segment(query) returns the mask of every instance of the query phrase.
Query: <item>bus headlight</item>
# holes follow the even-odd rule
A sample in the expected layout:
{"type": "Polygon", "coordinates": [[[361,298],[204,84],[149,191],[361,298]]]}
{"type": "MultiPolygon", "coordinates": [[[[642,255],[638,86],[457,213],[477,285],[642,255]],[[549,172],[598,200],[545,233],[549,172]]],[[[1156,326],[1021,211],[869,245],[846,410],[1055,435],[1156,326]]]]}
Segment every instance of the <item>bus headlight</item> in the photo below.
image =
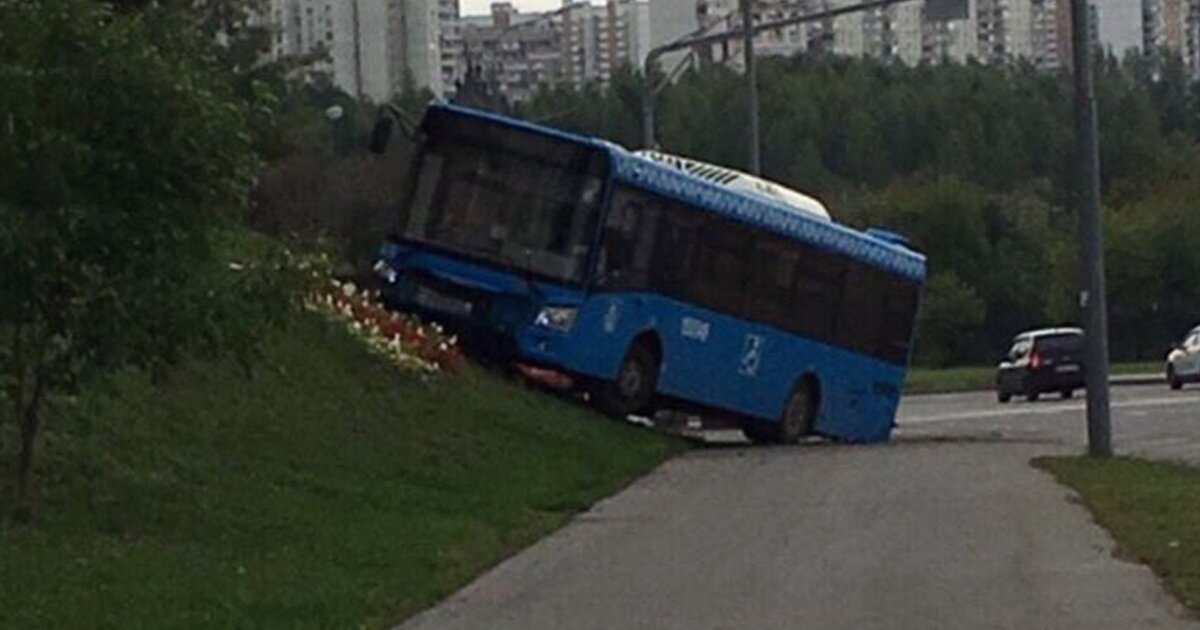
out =
{"type": "Polygon", "coordinates": [[[373,268],[377,275],[389,284],[393,284],[396,282],[398,275],[396,271],[383,259],[377,261],[373,268]]]}
{"type": "Polygon", "coordinates": [[[574,307],[560,307],[548,306],[542,308],[535,320],[535,325],[563,332],[567,332],[571,330],[576,320],[578,313],[578,309],[574,307]]]}

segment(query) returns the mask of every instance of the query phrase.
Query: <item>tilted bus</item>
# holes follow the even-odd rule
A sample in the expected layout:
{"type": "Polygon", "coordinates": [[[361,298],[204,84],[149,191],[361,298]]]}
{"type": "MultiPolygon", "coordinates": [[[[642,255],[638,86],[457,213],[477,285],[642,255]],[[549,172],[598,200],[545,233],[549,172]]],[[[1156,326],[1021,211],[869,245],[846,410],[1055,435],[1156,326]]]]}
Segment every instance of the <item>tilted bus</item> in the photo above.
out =
{"type": "Polygon", "coordinates": [[[740,420],[752,440],[792,442],[809,433],[855,442],[885,441],[891,434],[910,356],[915,318],[926,272],[925,259],[894,233],[845,228],[808,208],[722,182],[720,177],[657,155],[640,155],[609,143],[450,104],[431,104],[414,135],[418,148],[395,231],[381,249],[378,269],[389,305],[446,319],[508,353],[515,361],[563,372],[589,389],[603,408],[614,415],[648,414],[661,405],[699,408],[740,420]]]}

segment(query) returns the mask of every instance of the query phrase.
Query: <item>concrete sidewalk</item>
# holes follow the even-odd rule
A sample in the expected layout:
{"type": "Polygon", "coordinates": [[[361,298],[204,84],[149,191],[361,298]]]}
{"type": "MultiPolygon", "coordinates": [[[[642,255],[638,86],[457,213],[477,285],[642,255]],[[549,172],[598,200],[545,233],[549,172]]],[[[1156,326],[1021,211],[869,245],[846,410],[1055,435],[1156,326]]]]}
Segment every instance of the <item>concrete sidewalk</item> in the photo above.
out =
{"type": "Polygon", "coordinates": [[[1058,443],[942,443],[902,439],[886,447],[710,448],[678,459],[580,517],[563,530],[496,568],[439,606],[401,626],[405,630],[769,629],[1075,629],[1079,630],[1200,629],[1164,591],[1148,569],[1115,559],[1111,540],[1061,486],[1027,464],[1032,456],[1060,450],[1058,443]]]}

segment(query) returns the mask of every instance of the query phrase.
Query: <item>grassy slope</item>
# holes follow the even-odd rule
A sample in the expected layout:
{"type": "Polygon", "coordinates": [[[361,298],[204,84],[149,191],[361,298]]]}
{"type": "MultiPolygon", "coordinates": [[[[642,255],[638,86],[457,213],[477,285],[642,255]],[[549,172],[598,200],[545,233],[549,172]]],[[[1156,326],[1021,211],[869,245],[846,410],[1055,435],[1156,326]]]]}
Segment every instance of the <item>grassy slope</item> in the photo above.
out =
{"type": "MultiPolygon", "coordinates": [[[[190,364],[157,390],[140,378],[124,377],[108,398],[92,392],[52,424],[41,465],[41,519],[35,529],[0,524],[0,628],[109,628],[226,627],[328,628],[383,627],[429,605],[498,560],[561,525],[573,513],[610,494],[683,447],[669,438],[604,420],[562,402],[518,388],[478,372],[425,384],[369,356],[342,331],[305,318],[270,342],[253,378],[228,362],[190,364]],[[87,417],[96,417],[88,439],[87,417]]],[[[0,462],[7,473],[16,447],[7,415],[0,431],[0,462]]],[[[0,477],[0,510],[8,505],[12,480],[0,477]]]]}
{"type": "MultiPolygon", "coordinates": [[[[989,390],[994,387],[996,370],[995,366],[971,366],[951,368],[914,368],[909,371],[906,392],[911,394],[924,393],[942,393],[968,391],[989,390]]],[[[1140,363],[1118,363],[1111,366],[1112,375],[1133,374],[1157,374],[1163,371],[1163,362],[1142,362],[1140,363]]]]}
{"type": "Polygon", "coordinates": [[[1200,470],[1177,465],[1124,458],[1117,458],[1105,461],[1084,457],[1041,458],[1034,463],[1051,472],[1063,483],[1075,489],[1081,496],[1100,524],[1109,530],[1125,552],[1142,562],[1149,564],[1166,582],[1174,593],[1195,613],[1200,613],[1200,470]]]}

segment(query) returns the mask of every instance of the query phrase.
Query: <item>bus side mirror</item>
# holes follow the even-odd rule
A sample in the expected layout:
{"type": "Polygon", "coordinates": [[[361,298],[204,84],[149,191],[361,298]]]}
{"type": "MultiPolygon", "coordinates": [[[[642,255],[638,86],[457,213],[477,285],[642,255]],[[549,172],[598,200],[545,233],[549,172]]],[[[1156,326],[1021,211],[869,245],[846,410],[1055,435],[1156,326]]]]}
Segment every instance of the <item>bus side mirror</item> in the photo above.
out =
{"type": "Polygon", "coordinates": [[[370,136],[369,145],[369,149],[373,154],[381,155],[385,153],[389,144],[395,122],[394,118],[388,113],[381,111],[376,120],[370,136]]]}

